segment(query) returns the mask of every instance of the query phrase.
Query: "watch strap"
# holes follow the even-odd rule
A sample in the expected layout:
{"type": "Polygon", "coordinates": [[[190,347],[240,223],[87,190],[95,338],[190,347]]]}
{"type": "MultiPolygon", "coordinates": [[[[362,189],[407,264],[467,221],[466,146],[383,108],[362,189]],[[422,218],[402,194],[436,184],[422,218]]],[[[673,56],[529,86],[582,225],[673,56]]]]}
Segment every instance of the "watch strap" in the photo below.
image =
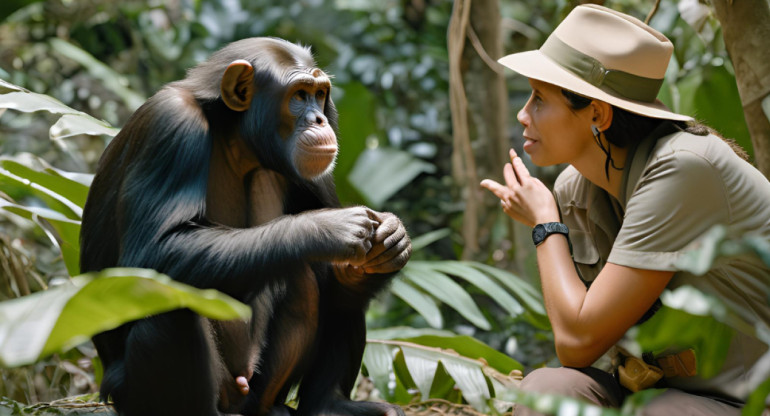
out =
{"type": "Polygon", "coordinates": [[[559,222],[551,222],[547,223],[538,224],[533,228],[532,235],[534,245],[538,246],[544,242],[547,237],[551,235],[556,233],[565,235],[569,241],[569,231],[568,227],[564,224],[559,222]]]}

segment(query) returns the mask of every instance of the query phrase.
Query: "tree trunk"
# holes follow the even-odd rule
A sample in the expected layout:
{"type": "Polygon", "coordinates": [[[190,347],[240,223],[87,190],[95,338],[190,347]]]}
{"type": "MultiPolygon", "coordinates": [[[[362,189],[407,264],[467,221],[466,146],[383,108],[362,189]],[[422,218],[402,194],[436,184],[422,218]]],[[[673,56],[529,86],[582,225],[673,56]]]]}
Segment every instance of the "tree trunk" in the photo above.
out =
{"type": "Polygon", "coordinates": [[[756,165],[765,176],[770,178],[770,121],[762,108],[762,100],[770,96],[770,63],[767,45],[770,38],[770,0],[711,0],[722,28],[726,48],[731,58],[735,71],[736,80],[753,146],[756,165]]]}
{"type": "Polygon", "coordinates": [[[461,195],[466,204],[464,212],[462,233],[464,241],[463,259],[471,259],[491,252],[490,241],[491,230],[501,212],[498,200],[479,189],[480,178],[499,177],[510,146],[506,132],[508,105],[507,95],[502,66],[495,61],[502,55],[501,20],[498,0],[456,0],[448,30],[448,40],[450,79],[450,98],[454,143],[452,162],[454,176],[461,189],[461,195]]]}

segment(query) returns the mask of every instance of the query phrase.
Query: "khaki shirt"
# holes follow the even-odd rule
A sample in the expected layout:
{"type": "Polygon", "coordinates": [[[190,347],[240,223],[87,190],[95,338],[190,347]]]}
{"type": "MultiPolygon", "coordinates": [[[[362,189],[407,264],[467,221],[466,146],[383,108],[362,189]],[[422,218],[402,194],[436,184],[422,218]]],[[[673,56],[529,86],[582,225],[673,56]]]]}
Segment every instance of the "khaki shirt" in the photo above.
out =
{"type": "MultiPolygon", "coordinates": [[[[738,157],[724,141],[714,135],[700,136],[678,131],[655,140],[669,124],[665,124],[631,150],[625,164],[619,201],[586,179],[573,167],[566,168],[557,179],[554,190],[564,223],[569,227],[573,251],[573,259],[582,278],[589,284],[607,262],[634,268],[677,272],[666,288],[673,289],[683,285],[689,285],[716,296],[749,322],[763,322],[770,327],[770,307],[766,298],[770,287],[770,268],[754,256],[746,255],[720,260],[704,275],[696,276],[677,269],[676,262],[694,240],[716,224],[722,224],[738,235],[754,234],[770,241],[770,183],[759,171],[738,157]]],[[[667,385],[685,390],[743,402],[749,393],[746,383],[758,359],[768,347],[753,336],[736,332],[726,361],[719,375],[707,380],[696,376],[667,379],[667,385]]]]}

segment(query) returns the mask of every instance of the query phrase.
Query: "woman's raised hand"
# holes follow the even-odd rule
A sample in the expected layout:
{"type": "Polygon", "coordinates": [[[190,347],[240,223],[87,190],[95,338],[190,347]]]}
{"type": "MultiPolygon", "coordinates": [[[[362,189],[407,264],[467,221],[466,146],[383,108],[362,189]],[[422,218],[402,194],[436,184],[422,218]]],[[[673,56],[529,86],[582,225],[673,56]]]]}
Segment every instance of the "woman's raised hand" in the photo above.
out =
{"type": "Polygon", "coordinates": [[[480,185],[494,194],[499,198],[504,212],[513,219],[531,227],[540,223],[560,221],[558,209],[552,193],[539,179],[532,177],[520,157],[511,148],[510,153],[511,162],[504,165],[503,172],[505,186],[490,179],[484,179],[480,185]]]}

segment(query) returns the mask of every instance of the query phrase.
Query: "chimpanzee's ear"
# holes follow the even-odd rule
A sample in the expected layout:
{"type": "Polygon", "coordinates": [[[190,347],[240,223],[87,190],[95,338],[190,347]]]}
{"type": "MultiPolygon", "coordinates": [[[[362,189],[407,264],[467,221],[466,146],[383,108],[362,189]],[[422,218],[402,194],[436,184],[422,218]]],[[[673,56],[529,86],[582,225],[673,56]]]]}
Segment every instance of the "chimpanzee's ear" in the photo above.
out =
{"type": "Polygon", "coordinates": [[[253,82],[254,69],[248,61],[244,60],[236,60],[231,63],[224,72],[221,83],[221,95],[224,102],[230,109],[241,112],[247,110],[251,103],[255,90],[253,82]]]}

